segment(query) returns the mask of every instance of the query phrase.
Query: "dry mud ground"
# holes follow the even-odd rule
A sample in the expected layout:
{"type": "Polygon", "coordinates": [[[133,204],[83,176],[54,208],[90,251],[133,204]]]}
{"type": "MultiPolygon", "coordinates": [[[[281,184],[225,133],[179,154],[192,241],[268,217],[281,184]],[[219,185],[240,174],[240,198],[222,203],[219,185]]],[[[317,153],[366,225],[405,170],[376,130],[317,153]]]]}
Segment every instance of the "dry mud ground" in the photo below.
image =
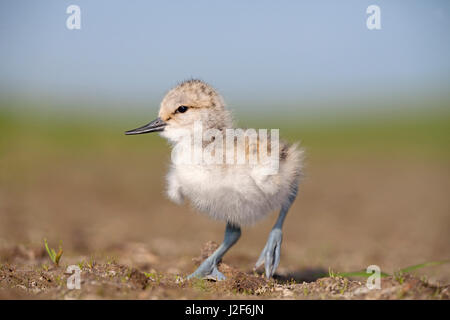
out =
{"type": "Polygon", "coordinates": [[[83,154],[53,155],[46,158],[4,157],[0,180],[0,299],[20,298],[91,299],[123,298],[128,299],[216,299],[220,298],[249,299],[449,299],[450,268],[448,264],[416,270],[414,274],[398,275],[381,279],[381,290],[366,290],[364,278],[344,278],[329,275],[338,272],[360,271],[373,264],[380,266],[382,271],[391,274],[404,267],[420,263],[450,259],[450,208],[448,194],[450,180],[448,161],[413,158],[335,157],[331,160],[313,159],[308,160],[307,174],[298,197],[286,220],[281,262],[275,279],[267,281],[252,270],[277,215],[251,228],[244,228],[241,239],[226,255],[220,268],[229,277],[224,283],[203,280],[183,281],[179,278],[192,272],[202,255],[206,256],[214,246],[210,241],[218,243],[222,240],[224,226],[194,212],[188,205],[176,206],[164,197],[164,162],[167,154],[119,156],[112,150],[110,156],[95,157],[83,154]],[[81,267],[81,290],[68,290],[66,286],[66,267],[73,264],[81,267]],[[61,240],[64,251],[59,268],[52,265],[42,245],[45,237],[56,250],[61,240]]]}

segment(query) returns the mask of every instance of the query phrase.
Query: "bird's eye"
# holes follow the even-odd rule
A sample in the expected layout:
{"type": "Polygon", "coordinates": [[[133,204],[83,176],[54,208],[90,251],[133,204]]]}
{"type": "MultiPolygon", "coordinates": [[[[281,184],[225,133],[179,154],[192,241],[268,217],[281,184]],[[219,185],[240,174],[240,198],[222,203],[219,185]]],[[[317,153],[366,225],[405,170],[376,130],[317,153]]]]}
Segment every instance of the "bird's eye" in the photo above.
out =
{"type": "Polygon", "coordinates": [[[188,109],[188,107],[186,106],[179,106],[177,110],[177,112],[183,113],[187,111],[188,109]]]}

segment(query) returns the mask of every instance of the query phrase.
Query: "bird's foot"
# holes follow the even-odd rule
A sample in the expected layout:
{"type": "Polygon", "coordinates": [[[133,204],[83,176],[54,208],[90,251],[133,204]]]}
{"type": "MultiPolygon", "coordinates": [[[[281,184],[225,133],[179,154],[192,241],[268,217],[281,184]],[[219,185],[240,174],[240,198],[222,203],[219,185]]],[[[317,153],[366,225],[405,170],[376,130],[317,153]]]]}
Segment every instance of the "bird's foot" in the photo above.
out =
{"type": "Polygon", "coordinates": [[[217,263],[212,259],[207,258],[201,265],[200,265],[194,273],[190,274],[187,278],[189,280],[195,278],[205,279],[219,281],[225,280],[227,278],[218,270],[217,265],[217,263]]]}
{"type": "Polygon", "coordinates": [[[254,270],[255,270],[263,264],[265,265],[265,274],[267,278],[270,278],[275,272],[279,264],[280,260],[280,255],[282,239],[282,230],[278,228],[271,230],[266,245],[262,251],[260,256],[255,265],[254,270]]]}

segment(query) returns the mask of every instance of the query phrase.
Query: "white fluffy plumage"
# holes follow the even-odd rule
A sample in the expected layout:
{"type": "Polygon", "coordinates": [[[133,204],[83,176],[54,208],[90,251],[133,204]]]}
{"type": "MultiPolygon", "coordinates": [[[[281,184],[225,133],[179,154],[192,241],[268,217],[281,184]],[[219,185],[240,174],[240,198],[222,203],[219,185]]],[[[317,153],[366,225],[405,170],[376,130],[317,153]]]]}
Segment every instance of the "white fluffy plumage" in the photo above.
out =
{"type": "MultiPolygon", "coordinates": [[[[225,221],[238,225],[251,225],[267,216],[271,212],[280,208],[287,203],[290,194],[295,192],[302,174],[303,151],[297,144],[289,145],[280,141],[279,152],[279,169],[276,174],[266,175],[263,165],[210,164],[185,164],[177,162],[177,157],[172,157],[172,162],[167,177],[167,193],[169,198],[176,203],[181,203],[187,198],[197,210],[208,215],[214,219],[225,221]]],[[[169,140],[174,148],[181,147],[180,144],[189,143],[178,134],[180,128],[191,130],[195,121],[202,121],[204,129],[215,128],[225,133],[225,129],[234,127],[230,112],[226,109],[224,101],[217,91],[207,84],[199,80],[189,80],[180,84],[168,92],[162,101],[159,116],[167,124],[161,135],[169,140]],[[188,111],[181,113],[176,111],[179,106],[188,106],[188,111]]]]}

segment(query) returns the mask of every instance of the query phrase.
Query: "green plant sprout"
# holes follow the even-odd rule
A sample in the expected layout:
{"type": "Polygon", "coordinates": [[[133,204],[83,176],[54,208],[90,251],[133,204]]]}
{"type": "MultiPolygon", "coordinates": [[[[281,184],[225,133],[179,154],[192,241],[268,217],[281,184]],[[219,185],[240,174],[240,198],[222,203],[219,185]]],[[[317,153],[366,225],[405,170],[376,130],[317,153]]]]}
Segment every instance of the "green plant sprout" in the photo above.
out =
{"type": "Polygon", "coordinates": [[[63,253],[62,246],[60,242],[58,253],[53,248],[49,248],[47,241],[47,239],[44,239],[44,244],[47,252],[52,262],[53,262],[55,266],[59,266],[59,262],[63,253]]]}

